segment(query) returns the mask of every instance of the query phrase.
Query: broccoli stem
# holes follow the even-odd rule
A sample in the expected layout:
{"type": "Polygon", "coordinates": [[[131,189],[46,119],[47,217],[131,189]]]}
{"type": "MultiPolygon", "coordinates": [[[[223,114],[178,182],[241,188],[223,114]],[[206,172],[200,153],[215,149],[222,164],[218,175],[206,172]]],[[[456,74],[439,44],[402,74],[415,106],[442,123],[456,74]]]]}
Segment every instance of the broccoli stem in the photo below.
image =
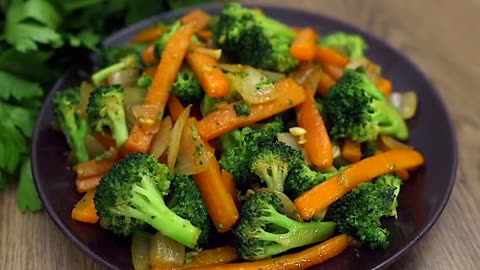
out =
{"type": "Polygon", "coordinates": [[[401,140],[406,140],[409,136],[409,132],[408,127],[405,122],[401,117],[397,110],[395,108],[385,101],[379,101],[373,103],[373,107],[376,109],[376,113],[372,116],[379,122],[380,132],[381,134],[394,136],[401,140]],[[381,114],[385,117],[380,117],[381,114]]]}
{"type": "Polygon", "coordinates": [[[88,124],[86,120],[82,119],[78,120],[78,126],[75,124],[77,121],[75,113],[69,113],[64,115],[65,119],[65,125],[68,132],[67,137],[71,137],[71,142],[73,145],[74,149],[73,149],[76,156],[78,162],[84,162],[89,160],[89,156],[88,151],[84,142],[83,136],[87,134],[88,128],[88,124]]]}
{"type": "Polygon", "coordinates": [[[163,234],[190,248],[194,248],[202,230],[192,225],[189,221],[178,216],[166,206],[162,196],[154,184],[154,182],[149,179],[142,179],[141,183],[134,185],[132,191],[131,206],[124,205],[120,207],[119,211],[126,215],[146,222],[163,234]]]}
{"type": "Polygon", "coordinates": [[[283,192],[284,188],[284,182],[286,177],[288,173],[288,168],[277,166],[273,166],[266,168],[262,168],[255,170],[256,174],[257,172],[263,181],[264,180],[268,188],[270,188],[277,191],[283,192]]]}
{"type": "Polygon", "coordinates": [[[270,215],[262,218],[262,219],[287,230],[288,230],[288,233],[277,234],[263,231],[258,236],[263,240],[276,242],[283,247],[282,252],[288,249],[308,245],[322,241],[330,237],[335,231],[335,222],[299,222],[279,213],[271,206],[269,210],[270,215]]]}
{"type": "Polygon", "coordinates": [[[129,134],[125,120],[125,116],[123,108],[118,110],[108,110],[107,114],[111,120],[112,126],[112,135],[115,141],[116,141],[117,147],[119,147],[128,139],[129,135],[129,134]]]}

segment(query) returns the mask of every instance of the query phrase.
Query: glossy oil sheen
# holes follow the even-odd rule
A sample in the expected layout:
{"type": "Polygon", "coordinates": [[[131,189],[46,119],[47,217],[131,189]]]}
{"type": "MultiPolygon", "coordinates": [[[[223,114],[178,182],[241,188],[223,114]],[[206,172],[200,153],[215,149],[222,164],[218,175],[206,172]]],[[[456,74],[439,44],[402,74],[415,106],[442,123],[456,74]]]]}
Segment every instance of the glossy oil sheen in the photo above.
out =
{"type": "MultiPolygon", "coordinates": [[[[360,249],[357,257],[352,249],[321,265],[311,268],[324,270],[345,269],[380,269],[391,263],[412,246],[432,227],[446,205],[454,183],[457,163],[457,150],[454,130],[445,107],[437,91],[420,70],[405,57],[382,41],[354,27],[334,19],[305,11],[269,6],[255,5],[261,8],[269,15],[290,25],[299,26],[312,26],[321,34],[336,31],[356,32],[364,36],[369,46],[367,56],[380,65],[385,76],[393,81],[396,90],[415,90],[418,96],[419,106],[417,115],[408,122],[411,132],[410,143],[425,156],[426,163],[422,168],[413,174],[411,179],[403,186],[400,198],[399,217],[397,221],[391,219],[384,222],[391,232],[391,247],[384,251],[371,251],[360,249]]],[[[71,208],[82,197],[74,189],[74,174],[67,163],[68,147],[62,134],[51,127],[55,120],[53,113],[51,99],[54,92],[72,86],[79,85],[82,79],[86,78],[92,68],[92,64],[87,61],[66,72],[53,88],[42,109],[36,127],[33,142],[33,171],[36,185],[47,212],[60,230],[90,257],[109,269],[133,269],[130,252],[130,239],[117,237],[96,225],[90,225],[73,221],[70,217],[71,208]]],[[[189,10],[183,10],[150,18],[114,34],[104,42],[105,46],[128,43],[135,33],[159,20],[177,18],[189,10]]],[[[218,4],[202,8],[213,15],[222,8],[218,4]]]]}

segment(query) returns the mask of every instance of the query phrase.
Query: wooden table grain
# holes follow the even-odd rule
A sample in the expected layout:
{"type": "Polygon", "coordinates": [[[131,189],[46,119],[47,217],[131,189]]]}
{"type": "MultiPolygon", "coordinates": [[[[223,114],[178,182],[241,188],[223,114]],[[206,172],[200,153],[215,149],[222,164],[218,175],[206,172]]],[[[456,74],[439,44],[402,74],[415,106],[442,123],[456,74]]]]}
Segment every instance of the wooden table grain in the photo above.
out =
{"type": "MultiPolygon", "coordinates": [[[[390,268],[394,270],[407,269],[424,269],[447,270],[454,269],[471,270],[480,268],[480,229],[478,221],[480,221],[480,145],[478,141],[480,130],[480,53],[478,47],[480,43],[480,0],[339,0],[335,1],[329,0],[288,0],[272,1],[248,1],[285,5],[330,15],[352,23],[363,29],[380,37],[412,59],[433,81],[442,94],[454,121],[459,143],[460,162],[456,184],[446,209],[433,229],[412,249],[390,268]]],[[[15,269],[70,269],[74,270],[102,268],[87,257],[68,240],[56,227],[45,213],[22,214],[16,210],[15,187],[11,185],[6,192],[0,193],[0,269],[6,270],[15,269]]]]}

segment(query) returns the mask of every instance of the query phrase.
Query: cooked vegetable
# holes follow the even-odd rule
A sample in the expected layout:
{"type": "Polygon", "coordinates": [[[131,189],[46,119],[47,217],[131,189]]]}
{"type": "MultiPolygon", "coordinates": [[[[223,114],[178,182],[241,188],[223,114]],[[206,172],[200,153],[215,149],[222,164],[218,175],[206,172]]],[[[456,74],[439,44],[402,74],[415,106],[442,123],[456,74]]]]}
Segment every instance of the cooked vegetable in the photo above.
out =
{"type": "Polygon", "coordinates": [[[152,270],[180,270],[194,268],[194,269],[211,267],[218,265],[222,265],[239,259],[237,251],[234,247],[230,246],[224,246],[220,247],[206,250],[203,250],[193,257],[191,260],[180,266],[170,267],[153,267],[152,270]]]}
{"type": "Polygon", "coordinates": [[[72,219],[83,222],[95,224],[99,219],[95,206],[94,202],[95,190],[91,190],[86,193],[83,197],[75,206],[72,211],[71,215],[72,219]]]}
{"type": "Polygon", "coordinates": [[[306,269],[312,266],[317,265],[338,255],[344,251],[349,245],[349,241],[347,235],[343,234],[343,235],[336,236],[324,242],[299,252],[280,256],[274,258],[262,260],[254,262],[248,262],[228,264],[212,267],[199,268],[196,270],[235,270],[239,269],[246,270],[271,269],[276,269],[278,268],[286,270],[295,270],[306,269]]]}
{"type": "Polygon", "coordinates": [[[134,55],[130,55],[123,58],[117,63],[104,68],[99,71],[98,71],[91,76],[92,80],[95,86],[99,86],[102,85],[105,80],[112,74],[127,68],[137,68],[139,65],[139,61],[138,56],[134,55]]]}
{"type": "Polygon", "coordinates": [[[136,230],[142,229],[150,225],[163,234],[175,240],[188,247],[192,248],[196,246],[201,233],[200,229],[192,225],[191,222],[178,216],[166,206],[164,198],[168,193],[172,177],[165,165],[158,163],[152,155],[140,153],[135,153],[120,161],[107,175],[102,178],[94,199],[98,214],[101,218],[101,225],[119,235],[130,235],[136,230]]]}
{"type": "Polygon", "coordinates": [[[83,162],[89,160],[87,148],[84,141],[84,137],[90,132],[88,125],[87,119],[79,115],[77,111],[77,107],[80,101],[80,88],[70,88],[61,92],[57,92],[53,99],[54,110],[58,119],[61,128],[67,140],[68,145],[75,155],[78,162],[83,162]]]}
{"type": "Polygon", "coordinates": [[[302,222],[294,220],[278,212],[278,209],[282,207],[281,201],[274,193],[261,192],[257,192],[248,199],[241,208],[241,219],[234,229],[234,234],[236,239],[240,257],[247,260],[255,260],[267,258],[284,252],[293,248],[299,247],[323,241],[327,239],[334,233],[335,227],[335,223],[331,222],[302,222]]]}
{"type": "Polygon", "coordinates": [[[132,238],[131,250],[132,256],[132,262],[135,270],[150,270],[150,245],[152,236],[142,232],[134,234],[132,238]]]}
{"type": "Polygon", "coordinates": [[[163,24],[159,24],[161,25],[155,25],[144,30],[135,35],[132,40],[132,43],[141,43],[154,41],[156,39],[160,36],[167,31],[167,27],[163,24]]]}
{"type": "Polygon", "coordinates": [[[413,150],[392,150],[362,160],[345,169],[342,173],[338,174],[333,177],[309,190],[296,199],[295,203],[303,219],[309,219],[319,212],[325,209],[331,204],[339,199],[360,184],[370,181],[374,178],[384,174],[389,173],[397,169],[413,169],[423,164],[424,160],[421,154],[413,150]]]}
{"type": "Polygon", "coordinates": [[[290,48],[290,52],[292,56],[299,60],[304,61],[308,61],[313,59],[315,55],[315,42],[317,38],[315,31],[312,28],[308,27],[304,28],[297,32],[296,36],[290,48]]]}
{"type": "Polygon", "coordinates": [[[237,128],[247,126],[256,122],[270,117],[294,107],[304,101],[305,97],[305,90],[297,84],[291,79],[287,78],[276,83],[275,86],[280,94],[278,98],[267,103],[259,104],[252,104],[250,107],[250,114],[247,116],[237,117],[234,105],[243,103],[232,103],[212,112],[198,122],[197,127],[202,138],[206,140],[210,140],[237,128]]]}
{"type": "MultiPolygon", "coordinates": [[[[163,115],[163,111],[167,103],[169,95],[169,91],[175,80],[179,71],[185,55],[190,44],[190,40],[193,35],[194,29],[194,25],[190,24],[186,24],[178,29],[169,40],[164,50],[163,49],[161,60],[156,70],[156,73],[154,79],[145,99],[144,105],[156,105],[155,114],[159,116],[163,115]]],[[[126,149],[131,152],[147,152],[149,148],[154,135],[154,133],[146,131],[138,121],[137,122],[130,131],[130,135],[125,145],[126,149]]],[[[157,120],[161,120],[160,116],[157,120]]]]}
{"type": "Polygon", "coordinates": [[[329,207],[325,218],[336,222],[338,231],[344,233],[357,236],[361,242],[366,244],[372,249],[383,248],[387,248],[389,244],[389,231],[381,227],[380,218],[384,216],[397,216],[396,209],[398,205],[397,198],[402,180],[392,174],[388,174],[379,177],[375,183],[365,183],[360,185],[340,200],[329,207]]]}
{"type": "Polygon", "coordinates": [[[346,140],[343,145],[342,148],[342,157],[350,162],[354,163],[359,161],[362,157],[362,155],[361,144],[350,140],[346,140]]]}
{"type": "Polygon", "coordinates": [[[215,42],[233,62],[250,65],[254,67],[281,72],[286,72],[292,69],[297,65],[297,61],[290,53],[290,47],[295,37],[295,32],[285,25],[259,12],[250,9],[244,8],[238,3],[228,3],[221,12],[218,18],[212,25],[213,37],[215,42]]]}
{"type": "Polygon", "coordinates": [[[368,79],[365,74],[363,69],[352,70],[346,69],[339,82],[332,87],[328,92],[324,104],[324,113],[327,126],[330,135],[332,139],[349,139],[358,142],[363,142],[377,139],[377,135],[391,135],[403,140],[407,139],[409,135],[407,125],[395,108],[388,102],[384,96],[368,79]]]}
{"type": "Polygon", "coordinates": [[[150,248],[150,268],[161,267],[173,267],[182,265],[184,263],[186,254],[185,251],[185,246],[170,238],[160,233],[156,233],[151,241],[150,248]]]}
{"type": "Polygon", "coordinates": [[[333,50],[323,46],[317,44],[316,48],[315,57],[315,61],[322,64],[331,64],[342,68],[346,66],[349,62],[348,58],[338,53],[333,50]]]}
{"type": "Polygon", "coordinates": [[[182,17],[182,18],[179,20],[185,24],[193,22],[195,23],[195,32],[197,32],[207,27],[211,20],[211,18],[208,14],[201,10],[195,9],[190,12],[182,17]]]}
{"type": "Polygon", "coordinates": [[[216,59],[210,55],[203,53],[201,49],[203,49],[202,47],[198,47],[192,46],[186,56],[187,62],[192,69],[199,81],[206,94],[210,97],[217,98],[223,97],[228,95],[230,86],[227,78],[224,73],[220,68],[216,59]]]}
{"type": "Polygon", "coordinates": [[[185,105],[192,104],[200,103],[200,102],[205,94],[199,81],[193,71],[189,69],[184,69],[178,72],[176,80],[170,89],[170,93],[174,95],[185,105]]]}
{"type": "Polygon", "coordinates": [[[325,47],[329,48],[346,56],[352,59],[363,57],[366,49],[367,45],[364,39],[359,35],[342,32],[336,32],[324,36],[319,40],[319,44],[325,47]]]}

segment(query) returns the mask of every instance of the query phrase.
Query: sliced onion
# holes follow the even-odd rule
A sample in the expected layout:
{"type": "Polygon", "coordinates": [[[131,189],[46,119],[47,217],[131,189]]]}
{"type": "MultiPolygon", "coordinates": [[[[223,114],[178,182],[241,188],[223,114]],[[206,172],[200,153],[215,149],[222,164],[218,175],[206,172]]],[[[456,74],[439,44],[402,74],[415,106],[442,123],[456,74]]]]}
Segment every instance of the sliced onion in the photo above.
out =
{"type": "Polygon", "coordinates": [[[219,66],[221,69],[230,73],[238,73],[243,71],[244,67],[243,65],[239,64],[227,64],[221,63],[223,64],[219,64],[219,66]]]}
{"type": "Polygon", "coordinates": [[[129,87],[124,89],[125,96],[124,101],[124,105],[126,112],[126,118],[127,124],[130,128],[135,122],[135,117],[132,110],[133,107],[136,106],[143,104],[147,91],[146,89],[137,87],[129,87]]]}
{"type": "Polygon", "coordinates": [[[334,159],[340,157],[341,157],[341,150],[340,146],[336,145],[338,144],[333,144],[333,157],[334,159]]]}
{"type": "Polygon", "coordinates": [[[312,163],[310,159],[309,159],[305,149],[298,143],[298,137],[293,136],[291,133],[285,132],[281,132],[283,133],[277,133],[277,137],[278,141],[282,142],[288,145],[294,149],[302,151],[303,155],[305,159],[305,162],[309,167],[312,163]]]}
{"type": "Polygon", "coordinates": [[[281,80],[285,78],[286,76],[285,74],[261,69],[256,69],[259,71],[269,80],[276,82],[281,80]]]}
{"type": "Polygon", "coordinates": [[[389,98],[391,104],[399,111],[401,115],[404,119],[408,119],[412,118],[415,114],[418,106],[418,98],[415,92],[413,91],[408,91],[406,92],[400,92],[402,93],[396,92],[392,93],[389,98]]]}
{"type": "Polygon", "coordinates": [[[217,60],[221,57],[222,53],[222,50],[220,49],[213,49],[202,47],[197,47],[196,46],[195,51],[202,54],[208,55],[212,57],[217,60]]]}
{"type": "Polygon", "coordinates": [[[161,107],[157,105],[138,105],[132,107],[132,112],[135,118],[136,123],[142,126],[143,129],[150,133],[154,134],[158,132],[160,125],[160,120],[162,119],[163,111],[161,107]]]}
{"type": "Polygon", "coordinates": [[[108,77],[108,84],[111,85],[118,84],[125,88],[128,87],[132,87],[137,85],[137,82],[140,75],[139,69],[129,68],[128,69],[124,69],[113,73],[108,77]]]}
{"type": "Polygon", "coordinates": [[[187,121],[185,125],[181,136],[180,145],[177,158],[175,165],[174,171],[179,174],[190,175],[197,174],[207,169],[210,163],[211,158],[211,154],[207,150],[205,144],[201,138],[195,125],[195,118],[191,117],[187,121]]]}
{"type": "Polygon", "coordinates": [[[86,117],[87,116],[86,109],[89,101],[90,93],[96,88],[91,84],[85,81],[81,83],[80,90],[80,99],[79,104],[77,109],[79,114],[86,117]]]}
{"type": "Polygon", "coordinates": [[[155,136],[153,139],[151,147],[149,152],[154,155],[156,159],[160,159],[159,158],[165,151],[167,149],[171,134],[172,130],[172,121],[169,115],[166,118],[162,120],[159,131],[155,136]]]}
{"type": "Polygon", "coordinates": [[[172,130],[170,137],[168,148],[168,159],[167,163],[170,170],[172,173],[174,170],[175,162],[176,162],[180,146],[181,139],[184,127],[190,115],[191,105],[188,105],[183,111],[175,123],[172,130]]]}
{"type": "Polygon", "coordinates": [[[151,240],[152,239],[143,234],[137,233],[133,235],[131,247],[132,259],[133,264],[135,270],[150,270],[150,260],[151,240]]]}
{"type": "Polygon", "coordinates": [[[320,65],[312,63],[302,63],[293,73],[291,76],[297,83],[314,92],[317,88],[321,78],[323,71],[320,65]]]}
{"type": "Polygon", "coordinates": [[[90,158],[92,159],[107,152],[108,149],[104,147],[104,145],[99,141],[93,135],[89,134],[84,137],[84,141],[90,158]]]}
{"type": "Polygon", "coordinates": [[[411,146],[401,142],[390,136],[382,135],[380,135],[377,141],[379,146],[379,147],[382,151],[386,151],[398,149],[412,149],[412,147],[411,146]]]}
{"type": "Polygon", "coordinates": [[[160,268],[178,266],[184,264],[185,258],[185,246],[170,238],[161,234],[162,233],[156,233],[151,242],[150,255],[150,268],[160,268]]]}
{"type": "Polygon", "coordinates": [[[266,192],[274,194],[279,198],[282,203],[282,208],[277,210],[281,213],[284,214],[293,219],[300,221],[302,221],[302,219],[299,214],[295,205],[284,193],[268,188],[262,188],[255,191],[258,192],[266,192]]]}
{"type": "Polygon", "coordinates": [[[381,67],[365,57],[358,57],[360,58],[355,58],[351,60],[349,64],[348,63],[347,68],[354,69],[358,68],[359,67],[364,67],[368,78],[375,84],[378,80],[381,74],[381,67]]]}
{"type": "Polygon", "coordinates": [[[252,67],[248,66],[244,66],[243,71],[239,73],[231,73],[227,74],[227,75],[231,81],[233,89],[237,91],[247,103],[252,104],[256,104],[268,102],[277,98],[280,94],[275,87],[273,83],[269,87],[265,87],[261,89],[257,88],[258,84],[268,80],[261,72],[252,67]]]}

